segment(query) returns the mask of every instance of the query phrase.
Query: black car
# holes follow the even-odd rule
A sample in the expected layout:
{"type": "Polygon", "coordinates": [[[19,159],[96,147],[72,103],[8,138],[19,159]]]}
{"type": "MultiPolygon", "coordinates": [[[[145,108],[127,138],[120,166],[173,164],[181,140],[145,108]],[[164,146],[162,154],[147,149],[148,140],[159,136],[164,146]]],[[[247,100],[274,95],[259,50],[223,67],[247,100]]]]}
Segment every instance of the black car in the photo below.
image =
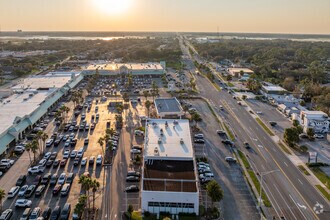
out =
{"type": "Polygon", "coordinates": [[[138,192],[139,191],[139,187],[136,185],[133,185],[129,186],[125,188],[125,192],[138,192]]]}
{"type": "Polygon", "coordinates": [[[60,206],[56,206],[52,212],[50,216],[50,220],[58,220],[61,212],[61,210],[60,206]]]}
{"type": "Polygon", "coordinates": [[[251,147],[248,142],[244,142],[244,145],[246,149],[250,149],[251,147]]]}
{"type": "Polygon", "coordinates": [[[233,145],[233,142],[231,140],[225,139],[227,140],[222,140],[222,143],[225,144],[229,145],[233,145]]]}
{"type": "Polygon", "coordinates": [[[80,157],[76,157],[74,160],[73,165],[75,166],[79,165],[81,158],[80,157]]]}
{"type": "Polygon", "coordinates": [[[55,159],[53,163],[53,168],[59,167],[58,166],[60,162],[60,160],[59,159],[55,159]]]}
{"type": "Polygon", "coordinates": [[[126,182],[139,182],[140,180],[140,178],[136,176],[127,176],[126,178],[126,182]]]}
{"type": "Polygon", "coordinates": [[[41,184],[46,185],[49,183],[51,177],[51,173],[48,173],[44,175],[41,181],[41,184]]]}
{"type": "Polygon", "coordinates": [[[52,211],[50,207],[48,207],[42,212],[41,216],[44,220],[48,220],[51,214],[51,210],[52,211]]]}
{"type": "Polygon", "coordinates": [[[54,161],[55,160],[49,159],[46,163],[46,167],[51,167],[54,161]]]}
{"type": "Polygon", "coordinates": [[[54,145],[55,147],[59,145],[60,143],[60,141],[61,140],[57,139],[54,141],[54,145]]]}
{"type": "Polygon", "coordinates": [[[72,139],[70,143],[71,148],[72,147],[75,147],[77,143],[77,139],[72,139]]]}
{"type": "Polygon", "coordinates": [[[26,181],[26,175],[21,175],[18,179],[16,183],[16,186],[23,186],[26,181]]]}
{"type": "Polygon", "coordinates": [[[204,139],[194,139],[194,143],[204,144],[205,143],[204,139]]]}

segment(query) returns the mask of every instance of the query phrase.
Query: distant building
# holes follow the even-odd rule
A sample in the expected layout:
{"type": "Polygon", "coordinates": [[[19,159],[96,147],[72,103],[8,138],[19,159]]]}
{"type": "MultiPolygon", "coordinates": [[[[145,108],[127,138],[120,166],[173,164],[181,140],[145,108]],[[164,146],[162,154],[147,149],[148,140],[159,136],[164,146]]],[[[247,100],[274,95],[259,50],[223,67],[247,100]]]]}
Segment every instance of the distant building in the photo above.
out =
{"type": "Polygon", "coordinates": [[[274,94],[279,95],[287,94],[288,92],[287,90],[279,86],[275,85],[263,85],[261,90],[264,95],[266,96],[270,94],[274,94]]]}
{"type": "Polygon", "coordinates": [[[305,133],[306,132],[308,128],[312,128],[315,132],[320,133],[325,133],[330,131],[330,120],[327,114],[321,111],[301,111],[300,116],[300,123],[303,127],[305,133]]]}
{"type": "Polygon", "coordinates": [[[179,101],[174,97],[175,98],[159,98],[155,99],[154,103],[155,105],[158,117],[163,118],[170,118],[175,119],[180,118],[185,115],[184,114],[182,107],[179,101]]]}
{"type": "Polygon", "coordinates": [[[142,212],[149,212],[159,215],[160,212],[168,212],[172,215],[177,215],[180,213],[196,213],[198,216],[199,208],[199,192],[195,159],[192,144],[189,124],[189,120],[158,119],[148,119],[146,127],[144,154],[144,161],[142,169],[141,200],[142,212]]]}
{"type": "Polygon", "coordinates": [[[151,76],[158,77],[162,76],[165,72],[166,65],[165,62],[161,62],[157,63],[106,63],[96,64],[90,65],[83,69],[82,74],[87,75],[95,74],[96,70],[98,71],[100,75],[116,75],[129,74],[143,76],[151,76]]]}
{"type": "Polygon", "coordinates": [[[227,71],[230,75],[237,77],[242,77],[244,74],[246,78],[247,75],[250,75],[254,73],[253,71],[247,68],[228,68],[227,71]]]}

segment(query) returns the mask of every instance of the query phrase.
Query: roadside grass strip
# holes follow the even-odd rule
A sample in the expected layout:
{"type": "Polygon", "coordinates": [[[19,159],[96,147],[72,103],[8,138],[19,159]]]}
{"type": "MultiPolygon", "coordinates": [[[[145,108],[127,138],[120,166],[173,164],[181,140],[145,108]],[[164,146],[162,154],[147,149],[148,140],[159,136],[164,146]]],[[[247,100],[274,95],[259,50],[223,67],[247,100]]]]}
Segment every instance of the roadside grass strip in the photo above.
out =
{"type": "Polygon", "coordinates": [[[229,128],[224,122],[223,125],[229,137],[232,141],[236,138],[235,137],[229,128]]]}
{"type": "MultiPolygon", "coordinates": [[[[243,164],[247,171],[254,185],[257,190],[258,194],[260,191],[260,183],[257,177],[254,172],[251,168],[249,163],[246,157],[242,152],[238,150],[238,153],[243,163],[243,164]]],[[[271,204],[266,194],[262,188],[261,197],[265,206],[267,207],[271,207],[271,204]]]]}
{"type": "Polygon", "coordinates": [[[234,87],[234,84],[230,82],[227,83],[229,87],[234,87]]]}
{"type": "Polygon", "coordinates": [[[290,155],[291,155],[291,153],[288,149],[283,143],[280,142],[278,143],[280,147],[281,147],[284,152],[290,155]]]}
{"type": "Polygon", "coordinates": [[[330,201],[330,194],[320,185],[315,185],[317,189],[321,192],[328,201],[330,201]]]}
{"type": "Polygon", "coordinates": [[[299,170],[301,171],[306,175],[310,175],[310,173],[302,166],[304,165],[298,165],[299,170]]]}
{"type": "Polygon", "coordinates": [[[264,124],[260,118],[256,118],[256,120],[263,128],[270,136],[274,136],[274,133],[264,124]]]}
{"type": "Polygon", "coordinates": [[[310,168],[316,177],[329,189],[330,189],[330,177],[325,173],[318,167],[310,167],[310,168]]]}

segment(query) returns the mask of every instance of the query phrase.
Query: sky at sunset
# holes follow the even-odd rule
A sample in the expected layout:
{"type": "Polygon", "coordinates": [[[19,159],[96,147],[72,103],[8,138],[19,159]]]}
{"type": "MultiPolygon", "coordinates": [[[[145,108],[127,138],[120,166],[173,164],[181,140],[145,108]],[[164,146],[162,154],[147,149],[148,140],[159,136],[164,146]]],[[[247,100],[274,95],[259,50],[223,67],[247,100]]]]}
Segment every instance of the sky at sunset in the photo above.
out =
{"type": "Polygon", "coordinates": [[[0,25],[2,31],[13,31],[20,29],[27,31],[143,31],[216,32],[218,26],[220,32],[248,32],[271,33],[296,33],[319,34],[330,34],[330,0],[0,0],[0,25]]]}

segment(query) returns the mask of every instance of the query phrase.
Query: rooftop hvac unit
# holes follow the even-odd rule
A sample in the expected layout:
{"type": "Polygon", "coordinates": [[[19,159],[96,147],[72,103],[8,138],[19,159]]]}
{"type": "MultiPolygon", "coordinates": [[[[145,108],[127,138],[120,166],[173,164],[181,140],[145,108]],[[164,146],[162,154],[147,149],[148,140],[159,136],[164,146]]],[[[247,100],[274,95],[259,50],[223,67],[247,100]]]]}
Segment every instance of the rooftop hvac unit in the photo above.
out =
{"type": "Polygon", "coordinates": [[[156,156],[159,152],[157,146],[154,150],[154,153],[156,156]]]}
{"type": "Polygon", "coordinates": [[[176,120],[174,120],[173,123],[175,125],[179,124],[180,123],[176,120]]]}
{"type": "Polygon", "coordinates": [[[182,137],[180,140],[180,144],[184,144],[184,141],[182,137]]]}
{"type": "Polygon", "coordinates": [[[161,144],[162,143],[162,139],[160,137],[158,140],[158,144],[161,144]]]}

